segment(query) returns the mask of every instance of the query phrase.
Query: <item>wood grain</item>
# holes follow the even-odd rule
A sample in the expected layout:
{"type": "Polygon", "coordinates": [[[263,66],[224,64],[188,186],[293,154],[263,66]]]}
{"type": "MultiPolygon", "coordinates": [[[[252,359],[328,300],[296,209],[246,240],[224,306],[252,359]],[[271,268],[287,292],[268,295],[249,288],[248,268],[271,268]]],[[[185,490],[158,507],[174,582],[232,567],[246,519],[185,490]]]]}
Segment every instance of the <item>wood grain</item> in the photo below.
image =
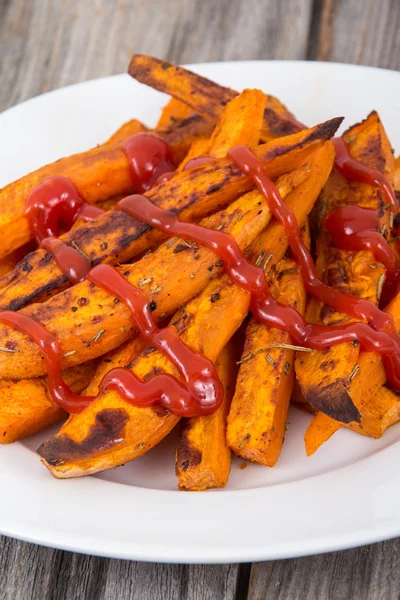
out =
{"type": "Polygon", "coordinates": [[[400,587],[399,555],[400,549],[400,539],[385,542],[352,550],[291,560],[254,564],[250,580],[248,600],[272,599],[277,600],[398,600],[400,587]]]}
{"type": "MultiPolygon", "coordinates": [[[[125,71],[130,57],[135,52],[148,53],[180,63],[220,60],[259,59],[303,59],[330,60],[367,64],[396,69],[400,68],[400,2],[396,0],[259,0],[15,0],[0,0],[0,110],[43,92],[81,81],[125,71]]],[[[2,537],[0,541],[0,600],[209,600],[245,600],[250,569],[247,565],[197,566],[147,564],[91,557],[44,548],[2,537]]],[[[355,550],[300,559],[255,564],[252,568],[248,600],[319,600],[391,600],[399,597],[400,582],[399,565],[400,540],[395,540],[355,550]]]]}
{"type": "Polygon", "coordinates": [[[223,60],[256,59],[302,59],[306,57],[308,33],[311,16],[311,0],[223,0],[163,0],[159,2],[148,0],[18,0],[0,0],[0,81],[0,110],[47,91],[85,80],[126,71],[129,59],[134,52],[146,53],[180,63],[223,60]]]}
{"type": "Polygon", "coordinates": [[[314,60],[320,60],[352,63],[394,69],[400,69],[400,2],[396,0],[364,0],[360,1],[348,0],[322,0],[314,2],[314,7],[308,57],[314,60]]]}

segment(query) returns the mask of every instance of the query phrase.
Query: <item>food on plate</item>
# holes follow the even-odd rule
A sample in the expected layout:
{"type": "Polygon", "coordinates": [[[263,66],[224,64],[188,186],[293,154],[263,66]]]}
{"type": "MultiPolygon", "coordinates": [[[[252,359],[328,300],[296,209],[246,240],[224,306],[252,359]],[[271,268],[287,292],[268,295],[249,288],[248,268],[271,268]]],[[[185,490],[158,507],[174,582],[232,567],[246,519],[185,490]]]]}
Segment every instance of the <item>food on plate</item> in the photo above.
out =
{"type": "Polygon", "coordinates": [[[374,111],[339,137],[335,137],[342,116],[307,128],[276,98],[257,89],[231,90],[180,67],[146,56],[134,55],[128,71],[137,80],[171,96],[154,129],[132,118],[121,126],[103,145],[43,167],[0,190],[0,401],[1,443],[20,440],[66,418],[59,431],[39,446],[38,453],[51,474],[60,479],[99,473],[140,457],[164,439],[179,422],[179,439],[176,450],[176,472],[179,490],[196,491],[227,485],[232,455],[274,468],[283,449],[289,403],[312,413],[304,438],[306,454],[311,455],[342,427],[376,439],[400,419],[400,263],[398,213],[399,166],[379,115],[374,111]]]}

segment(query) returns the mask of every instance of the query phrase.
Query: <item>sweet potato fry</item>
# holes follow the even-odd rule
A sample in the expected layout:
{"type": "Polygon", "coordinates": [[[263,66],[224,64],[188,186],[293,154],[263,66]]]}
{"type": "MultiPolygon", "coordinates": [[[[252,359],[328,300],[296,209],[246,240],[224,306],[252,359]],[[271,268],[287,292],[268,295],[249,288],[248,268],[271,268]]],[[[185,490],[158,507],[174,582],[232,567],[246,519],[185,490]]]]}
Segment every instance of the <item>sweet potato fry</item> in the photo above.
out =
{"type": "Polygon", "coordinates": [[[178,486],[180,490],[197,491],[212,488],[225,486],[229,477],[231,461],[231,453],[226,440],[226,433],[227,417],[235,384],[236,368],[235,362],[237,353],[232,342],[229,342],[222,351],[215,363],[218,375],[224,388],[224,400],[220,408],[211,415],[195,417],[181,420],[180,440],[176,452],[176,474],[178,478],[178,486]]]}
{"type": "MultiPolygon", "coordinates": [[[[360,423],[344,423],[333,419],[329,416],[321,412],[317,413],[310,422],[305,434],[305,446],[307,455],[311,455],[338,430],[343,426],[347,426],[356,428],[363,425],[364,406],[366,406],[366,428],[369,418],[369,407],[372,400],[379,392],[386,381],[386,375],[381,358],[378,354],[362,352],[359,355],[356,368],[353,368],[353,375],[349,392],[350,397],[360,413],[360,423]]],[[[400,294],[399,293],[385,310],[393,316],[398,333],[400,330],[400,294]]]]}
{"type": "Polygon", "coordinates": [[[156,127],[158,129],[163,129],[171,126],[178,120],[186,118],[193,114],[193,110],[187,105],[175,99],[176,98],[171,98],[167,104],[164,107],[156,127]]]}
{"type": "Polygon", "coordinates": [[[129,137],[138,133],[149,131],[149,129],[142,123],[135,119],[126,122],[107,140],[106,145],[117,143],[125,142],[129,137]]]}
{"type": "MultiPolygon", "coordinates": [[[[115,303],[113,298],[89,282],[85,281],[54,296],[44,303],[26,307],[21,311],[37,319],[59,338],[64,353],[74,352],[63,360],[63,367],[71,366],[98,356],[126,341],[133,333],[129,310],[121,303],[115,303]]],[[[214,253],[204,248],[200,249],[182,240],[172,239],[162,244],[156,251],[145,256],[134,264],[120,267],[121,272],[132,284],[140,286],[157,304],[155,316],[161,318],[172,313],[184,303],[201,291],[210,279],[222,272],[222,264],[218,262],[214,253]]],[[[203,225],[210,228],[221,227],[232,234],[241,247],[246,247],[263,229],[270,220],[270,213],[266,202],[256,189],[240,198],[226,209],[204,220],[203,225]]],[[[17,352],[0,352],[0,371],[5,378],[19,378],[44,374],[45,368],[39,351],[26,337],[14,330],[10,337],[10,328],[0,325],[0,346],[12,343],[17,352]]],[[[303,169],[280,178],[279,188],[284,196],[293,190],[294,182],[303,180],[306,173],[303,169]]]]}
{"type": "MultiPolygon", "coordinates": [[[[174,178],[150,190],[146,195],[155,203],[163,208],[176,210],[181,216],[182,220],[195,220],[227,204],[254,187],[249,178],[244,176],[228,159],[223,158],[181,173],[174,178]]],[[[76,228],[60,238],[65,242],[77,246],[95,264],[101,262],[122,263],[145,251],[157,240],[161,239],[160,234],[122,212],[113,210],[88,223],[76,228]]],[[[40,249],[29,255],[17,265],[14,271],[0,281],[1,294],[0,309],[8,309],[17,310],[30,302],[42,300],[67,285],[67,279],[55,263],[50,254],[40,249]]],[[[265,169],[269,176],[273,178],[296,169],[316,150],[321,147],[334,133],[341,122],[339,118],[293,135],[271,141],[254,149],[256,156],[265,158],[265,169]]]]}
{"type": "MultiPolygon", "coordinates": [[[[133,55],[128,71],[130,75],[139,81],[157,90],[168,94],[188,105],[197,113],[214,122],[220,118],[223,108],[238,93],[233,90],[219,85],[190,71],[153,57],[141,55],[133,55]]],[[[268,141],[271,137],[281,136],[299,131],[301,127],[292,120],[293,116],[281,102],[272,96],[267,96],[267,100],[262,131],[262,141],[268,141]]]]}
{"type": "MultiPolygon", "coordinates": [[[[121,400],[115,393],[110,392],[101,396],[79,415],[71,418],[58,434],[42,446],[39,451],[46,465],[56,477],[70,477],[83,475],[114,467],[143,454],[168,434],[178,421],[176,416],[149,409],[138,409],[121,400]],[[94,447],[95,435],[103,429],[103,424],[107,429],[101,440],[101,448],[94,447]],[[114,445],[113,438],[121,438],[121,431],[125,426],[123,440],[114,445]],[[70,456],[65,455],[65,444],[70,445],[72,441],[70,456]]],[[[185,341],[192,347],[210,358],[216,357],[240,323],[248,311],[250,298],[247,292],[231,284],[224,273],[220,278],[213,280],[201,294],[187,305],[185,314],[196,316],[183,318],[182,314],[173,322],[185,341]],[[210,303],[210,297],[219,295],[218,302],[210,303]]],[[[142,353],[130,366],[141,379],[148,373],[154,374],[154,369],[168,370],[172,367],[157,351],[147,355],[142,353]]],[[[287,203],[294,211],[302,214],[304,201],[316,184],[304,178],[306,172],[303,168],[303,181],[287,196],[287,203]]],[[[316,153],[319,167],[315,172],[321,178],[322,165],[326,163],[326,178],[333,160],[333,144],[329,143],[316,153]]],[[[271,239],[270,251],[280,259],[286,250],[283,240],[285,233],[274,227],[275,234],[271,239]]],[[[258,249],[257,245],[249,253],[249,258],[256,261],[258,249]]],[[[99,376],[93,387],[88,389],[95,394],[99,381],[99,376]]],[[[212,273],[219,268],[215,264],[212,273]]]]}
{"type": "Polygon", "coordinates": [[[232,99],[225,107],[211,137],[209,155],[217,158],[221,158],[225,157],[230,149],[239,144],[249,146],[256,146],[260,139],[263,115],[266,99],[265,94],[259,90],[253,89],[245,89],[237,96],[232,99]]]}
{"type": "Polygon", "coordinates": [[[186,157],[179,166],[178,171],[182,171],[191,159],[201,156],[208,156],[216,158],[221,158],[226,156],[228,151],[233,147],[240,144],[250,146],[255,146],[259,143],[265,99],[265,95],[258,90],[244,90],[243,92],[231,100],[222,111],[221,117],[215,128],[213,134],[209,140],[204,139],[196,140],[192,145],[186,157]]]}
{"type": "MultiPolygon", "coordinates": [[[[23,379],[19,381],[0,381],[0,444],[7,444],[34,434],[57,422],[61,421],[67,414],[56,404],[51,399],[47,383],[47,377],[32,379],[23,379]]],[[[64,379],[75,393],[79,393],[83,391],[90,381],[95,371],[95,366],[92,361],[66,370],[63,374],[64,379]]]]}
{"type": "MultiPolygon", "coordinates": [[[[126,402],[114,392],[105,392],[99,396],[80,414],[73,417],[62,427],[59,433],[41,446],[38,451],[43,462],[54,476],[60,478],[83,476],[118,466],[142,455],[164,438],[179,421],[179,417],[160,407],[148,408],[137,408],[126,402]]],[[[194,350],[215,361],[222,350],[247,314],[249,303],[249,294],[231,284],[227,277],[223,276],[221,280],[213,280],[202,293],[192,301],[174,317],[173,324],[184,341],[194,350]],[[210,301],[217,293],[219,301],[210,301]]],[[[166,372],[179,377],[178,371],[160,352],[144,352],[132,361],[129,367],[141,380],[145,380],[160,372],[166,372]]]]}
{"type": "MultiPolygon", "coordinates": [[[[8,185],[0,190],[0,258],[26,243],[31,239],[31,234],[25,214],[25,206],[27,198],[31,190],[50,176],[61,175],[68,177],[74,184],[83,198],[90,204],[113,196],[120,193],[126,194],[132,192],[132,184],[129,169],[128,161],[123,150],[123,140],[115,142],[105,144],[91,150],[62,159],[41,168],[8,185]]],[[[212,130],[212,126],[198,116],[176,124],[173,128],[156,132],[169,142],[171,146],[176,163],[180,162],[186,154],[193,140],[199,137],[209,136],[212,130]]]]}
{"type": "MultiPolygon", "coordinates": [[[[252,319],[247,327],[245,343],[236,384],[236,388],[228,418],[227,439],[230,447],[237,456],[272,467],[276,464],[280,454],[284,439],[288,408],[292,391],[294,376],[294,350],[290,348],[291,341],[287,332],[266,327],[252,319]]],[[[305,312],[306,296],[302,278],[293,260],[284,258],[271,273],[270,283],[272,292],[279,302],[296,308],[301,313],[305,312]]]]}
{"type": "Polygon", "coordinates": [[[380,438],[388,428],[400,421],[400,399],[397,393],[383,385],[379,390],[372,398],[361,398],[360,409],[361,419],[360,423],[352,423],[344,425],[349,429],[366,436],[372,437],[376,439],[380,438]]]}
{"type": "MultiPolygon", "coordinates": [[[[196,308],[196,318],[192,320],[186,318],[183,325],[188,327],[186,340],[190,345],[209,357],[217,355],[220,348],[219,343],[228,341],[229,337],[237,327],[247,312],[250,298],[248,293],[230,284],[228,277],[224,274],[221,278],[210,283],[203,293],[190,303],[192,312],[196,308]],[[219,300],[210,306],[209,298],[218,292],[219,300]],[[221,340],[221,333],[226,333],[226,338],[221,340]],[[213,336],[213,331],[218,332],[218,337],[213,336]],[[214,354],[207,353],[208,346],[214,354]],[[210,312],[213,307],[220,310],[210,312]],[[197,309],[201,306],[205,308],[201,311],[197,309]]],[[[139,456],[159,441],[170,431],[177,421],[175,416],[161,416],[147,409],[136,409],[128,405],[127,410],[131,412],[133,421],[129,418],[126,439],[118,452],[114,449],[102,452],[95,459],[94,452],[80,460],[71,465],[58,465],[50,466],[54,475],[59,477],[80,475],[108,468],[139,456]]],[[[114,394],[107,394],[106,401],[101,397],[78,417],[81,428],[63,429],[60,435],[71,431],[74,441],[82,441],[87,433],[98,420],[96,415],[111,408],[118,409],[127,407],[127,405],[114,394]]],[[[315,182],[308,183],[306,178],[287,198],[287,203],[295,211],[304,210],[302,200],[308,197],[307,191],[314,188],[315,182]]],[[[327,163],[325,179],[321,180],[321,187],[326,178],[333,160],[333,145],[329,143],[319,151],[319,165],[327,163]]],[[[51,441],[39,451],[48,463],[58,463],[60,459],[52,454],[58,442],[51,441]]],[[[283,257],[287,245],[282,244],[283,232],[272,238],[270,250],[283,257]]],[[[152,353],[146,358],[153,367],[158,367],[158,353],[152,353]]],[[[257,245],[248,258],[257,259],[257,245]]],[[[107,415],[107,411],[105,415],[101,414],[100,421],[107,415]]],[[[316,174],[321,172],[316,168],[316,174]]],[[[308,211],[312,207],[309,203],[308,211]]]]}
{"type": "MultiPolygon", "coordinates": [[[[352,375],[358,361],[359,347],[351,343],[344,343],[322,351],[299,355],[296,361],[296,374],[306,400],[319,410],[342,422],[349,422],[358,418],[350,390],[352,386],[352,375]]],[[[383,264],[375,260],[373,254],[367,251],[357,252],[342,251],[334,247],[327,232],[322,231],[317,240],[317,257],[316,266],[318,274],[329,284],[344,291],[377,303],[379,299],[385,274],[383,264]]],[[[343,138],[347,141],[350,154],[368,166],[379,169],[391,178],[393,174],[393,158],[390,145],[377,113],[371,113],[366,120],[350,129],[343,138]]],[[[382,209],[381,228],[389,229],[389,207],[385,205],[377,188],[353,181],[348,183],[335,169],[331,174],[321,196],[319,207],[319,215],[330,212],[334,209],[345,204],[355,205],[363,208],[382,209]]],[[[335,312],[315,299],[310,299],[306,312],[306,319],[311,322],[329,325],[353,321],[348,316],[335,312]]]]}

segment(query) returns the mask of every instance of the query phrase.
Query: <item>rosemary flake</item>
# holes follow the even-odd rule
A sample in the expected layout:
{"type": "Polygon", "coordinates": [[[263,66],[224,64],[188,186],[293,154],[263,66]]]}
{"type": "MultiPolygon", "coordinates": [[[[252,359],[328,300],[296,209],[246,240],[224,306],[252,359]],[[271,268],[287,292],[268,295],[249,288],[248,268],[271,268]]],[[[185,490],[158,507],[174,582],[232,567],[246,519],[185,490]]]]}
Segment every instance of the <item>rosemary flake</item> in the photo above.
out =
{"type": "Polygon", "coordinates": [[[18,353],[19,351],[18,349],[14,349],[8,348],[4,346],[0,346],[0,351],[4,352],[13,353],[18,353]]]}
{"type": "Polygon", "coordinates": [[[143,448],[145,444],[143,443],[145,442],[142,442],[140,443],[136,446],[135,451],[137,451],[143,448]]]}
{"type": "Polygon", "coordinates": [[[162,287],[161,285],[157,287],[150,292],[153,294],[157,293],[163,289],[163,285],[162,287]]]}
{"type": "Polygon", "coordinates": [[[357,135],[355,135],[348,137],[345,141],[347,142],[345,143],[350,143],[354,142],[357,138],[357,135]]]}
{"type": "Polygon", "coordinates": [[[384,283],[385,278],[385,274],[383,273],[381,273],[381,274],[378,281],[377,289],[376,293],[376,297],[378,301],[380,300],[384,283]]]}
{"type": "Polygon", "coordinates": [[[263,249],[259,255],[255,263],[256,266],[260,266],[263,260],[266,253],[263,249]]]}
{"type": "Polygon", "coordinates": [[[72,350],[67,352],[62,355],[62,358],[65,358],[73,355],[77,353],[77,350],[72,350]]]}
{"type": "Polygon", "coordinates": [[[153,280],[153,278],[146,278],[138,281],[137,285],[140,287],[142,287],[147,284],[152,282],[153,280]]]}
{"type": "Polygon", "coordinates": [[[178,239],[178,237],[175,237],[171,239],[167,244],[167,248],[171,248],[178,239]]]}
{"type": "Polygon", "coordinates": [[[120,327],[120,331],[127,334],[130,333],[128,332],[130,331],[125,328],[124,327],[120,327]]]}
{"type": "Polygon", "coordinates": [[[84,252],[77,244],[74,240],[72,240],[70,245],[75,249],[85,258],[89,261],[89,263],[91,262],[90,259],[84,252]]]}
{"type": "Polygon", "coordinates": [[[92,337],[92,341],[97,342],[100,338],[106,331],[105,329],[101,329],[99,332],[92,337]]]}
{"type": "Polygon", "coordinates": [[[290,268],[285,270],[284,270],[278,273],[278,278],[280,279],[285,276],[291,274],[299,273],[297,272],[299,271],[295,268],[290,268]]]}
{"type": "Polygon", "coordinates": [[[250,434],[246,434],[242,441],[237,447],[239,449],[249,440],[250,436],[250,434]]]}
{"type": "Polygon", "coordinates": [[[347,281],[347,278],[345,270],[341,262],[338,263],[338,268],[342,279],[343,281],[347,281]]]}
{"type": "Polygon", "coordinates": [[[263,268],[265,270],[267,266],[273,257],[273,253],[270,253],[267,257],[264,263],[263,268]]]}
{"type": "Polygon", "coordinates": [[[377,265],[375,264],[369,264],[368,266],[372,269],[376,269],[377,267],[377,265]]]}
{"type": "Polygon", "coordinates": [[[290,364],[291,363],[287,362],[286,361],[285,366],[283,371],[284,375],[288,375],[290,368],[290,364]]]}
{"type": "Polygon", "coordinates": [[[221,225],[217,227],[216,230],[219,231],[223,229],[224,227],[224,225],[221,225]]]}
{"type": "Polygon", "coordinates": [[[392,211],[390,212],[389,221],[389,225],[390,229],[393,229],[394,221],[394,216],[392,211]]]}
{"type": "Polygon", "coordinates": [[[360,368],[358,364],[356,364],[353,369],[349,377],[349,381],[352,381],[357,374],[360,368]]]}
{"type": "Polygon", "coordinates": [[[265,357],[267,361],[268,362],[272,365],[275,365],[276,364],[274,359],[267,353],[265,357]]]}

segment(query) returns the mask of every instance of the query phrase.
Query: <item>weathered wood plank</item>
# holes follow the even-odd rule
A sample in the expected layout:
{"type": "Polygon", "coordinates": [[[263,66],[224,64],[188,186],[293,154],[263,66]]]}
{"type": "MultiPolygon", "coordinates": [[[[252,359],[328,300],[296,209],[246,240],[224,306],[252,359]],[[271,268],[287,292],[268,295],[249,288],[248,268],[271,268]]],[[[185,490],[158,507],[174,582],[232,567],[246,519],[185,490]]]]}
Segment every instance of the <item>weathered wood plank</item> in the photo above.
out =
{"type": "Polygon", "coordinates": [[[28,98],[59,87],[85,80],[125,71],[130,57],[135,52],[147,53],[181,63],[223,60],[283,58],[288,59],[303,59],[306,55],[312,0],[249,0],[245,3],[241,0],[167,0],[155,3],[148,0],[89,0],[85,2],[78,0],[0,0],[0,34],[1,50],[0,73],[0,110],[28,98]]]}
{"type": "Polygon", "coordinates": [[[270,599],[275,600],[302,600],[306,598],[316,600],[398,600],[400,585],[399,557],[400,549],[400,539],[389,541],[357,549],[297,559],[254,564],[250,580],[248,600],[270,599]]]}
{"type": "Polygon", "coordinates": [[[238,565],[199,566],[148,564],[86,556],[40,547],[2,537],[0,541],[0,600],[75,600],[79,599],[92,600],[171,600],[234,600],[236,591],[238,570],[238,565]]]}
{"type": "Polygon", "coordinates": [[[347,0],[322,0],[314,3],[313,15],[308,58],[315,60],[325,60],[374,66],[385,68],[400,69],[400,3],[396,0],[365,0],[361,1],[347,0]]]}

